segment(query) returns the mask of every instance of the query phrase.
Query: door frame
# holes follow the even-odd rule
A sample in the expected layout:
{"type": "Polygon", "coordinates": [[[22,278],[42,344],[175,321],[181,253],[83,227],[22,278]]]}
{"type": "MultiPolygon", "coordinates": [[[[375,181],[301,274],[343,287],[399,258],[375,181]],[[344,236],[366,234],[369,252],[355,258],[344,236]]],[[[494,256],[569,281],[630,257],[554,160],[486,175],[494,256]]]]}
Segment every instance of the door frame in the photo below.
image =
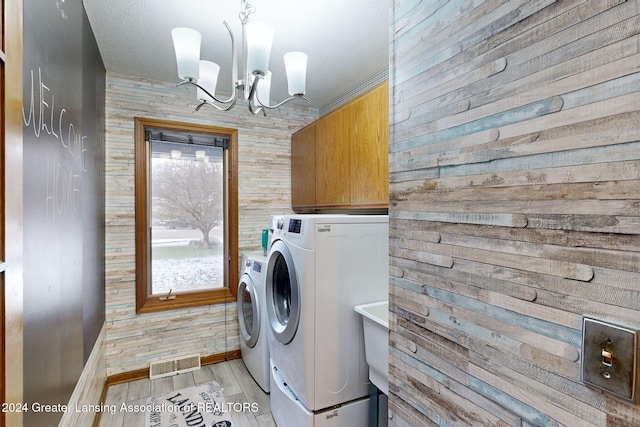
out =
{"type": "MultiPolygon", "coordinates": [[[[0,259],[5,260],[5,268],[0,278],[2,289],[0,293],[2,316],[1,339],[2,377],[4,381],[0,386],[3,402],[23,405],[23,243],[22,239],[23,221],[23,144],[22,136],[23,128],[22,112],[23,84],[23,0],[2,0],[2,50],[5,54],[1,73],[2,96],[0,144],[0,225],[2,229],[0,235],[0,259]]],[[[0,425],[19,426],[23,424],[23,415],[17,406],[14,411],[0,412],[0,425]]]]}

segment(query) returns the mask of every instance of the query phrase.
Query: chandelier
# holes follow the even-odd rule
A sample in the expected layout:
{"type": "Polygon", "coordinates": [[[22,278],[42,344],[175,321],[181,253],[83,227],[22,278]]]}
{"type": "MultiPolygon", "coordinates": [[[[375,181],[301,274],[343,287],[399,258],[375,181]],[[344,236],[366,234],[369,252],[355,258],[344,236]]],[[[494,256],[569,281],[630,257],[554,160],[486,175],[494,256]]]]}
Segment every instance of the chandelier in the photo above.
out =
{"type": "Polygon", "coordinates": [[[179,77],[182,81],[178,86],[186,84],[195,86],[197,99],[202,102],[196,107],[197,112],[204,105],[210,105],[221,111],[229,111],[234,107],[240,97],[247,101],[250,112],[255,115],[261,112],[266,116],[266,109],[275,109],[294,99],[302,99],[309,102],[305,96],[307,55],[301,52],[289,52],[284,55],[288,86],[289,97],[274,105],[269,105],[271,73],[268,69],[271,46],[274,34],[273,29],[265,23],[248,19],[256,9],[245,0],[241,0],[241,9],[239,16],[242,27],[242,77],[238,79],[238,65],[235,42],[232,30],[226,21],[222,22],[230,34],[232,53],[232,80],[233,90],[230,98],[224,99],[217,98],[215,93],[220,66],[212,61],[200,60],[201,33],[189,28],[180,27],[172,29],[172,35],[176,56],[179,77]]]}

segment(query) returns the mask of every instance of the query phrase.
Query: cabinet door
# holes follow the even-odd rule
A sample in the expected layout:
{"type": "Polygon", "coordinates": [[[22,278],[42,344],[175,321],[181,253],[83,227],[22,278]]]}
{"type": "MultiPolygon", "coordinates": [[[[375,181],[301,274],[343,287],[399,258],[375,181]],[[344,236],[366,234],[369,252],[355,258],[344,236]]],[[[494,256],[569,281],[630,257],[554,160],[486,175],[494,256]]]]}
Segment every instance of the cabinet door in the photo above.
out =
{"type": "Polygon", "coordinates": [[[389,130],[388,83],[384,83],[364,95],[348,108],[353,109],[353,136],[350,141],[351,187],[351,204],[355,207],[367,205],[376,206],[388,206],[388,136],[389,130]]]}
{"type": "Polygon", "coordinates": [[[341,108],[320,119],[316,123],[316,206],[321,207],[347,207],[350,203],[350,192],[349,129],[351,129],[345,110],[341,108]]]}
{"type": "Polygon", "coordinates": [[[316,124],[312,123],[292,135],[291,146],[291,172],[292,206],[293,210],[304,210],[304,208],[313,208],[316,203],[316,124]]]}

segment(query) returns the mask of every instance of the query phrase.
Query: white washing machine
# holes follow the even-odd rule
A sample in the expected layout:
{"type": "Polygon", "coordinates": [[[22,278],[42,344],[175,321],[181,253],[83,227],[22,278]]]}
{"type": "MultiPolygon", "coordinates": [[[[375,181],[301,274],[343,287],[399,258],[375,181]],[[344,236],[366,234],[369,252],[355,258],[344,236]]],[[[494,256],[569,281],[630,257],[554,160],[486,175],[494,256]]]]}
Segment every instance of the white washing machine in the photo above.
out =
{"type": "Polygon", "coordinates": [[[355,305],[388,299],[388,215],[320,215],[314,214],[273,217],[272,222],[273,233],[268,257],[266,290],[271,362],[271,410],[278,427],[306,427],[335,426],[364,427],[368,425],[369,392],[368,369],[364,352],[364,341],[361,318],[353,309],[355,305]]]}
{"type": "Polygon", "coordinates": [[[240,330],[240,344],[242,357],[246,367],[254,379],[265,392],[269,394],[270,386],[269,347],[268,340],[269,335],[267,313],[265,302],[265,291],[267,259],[261,252],[251,252],[242,255],[242,268],[237,293],[237,306],[240,330]]]}

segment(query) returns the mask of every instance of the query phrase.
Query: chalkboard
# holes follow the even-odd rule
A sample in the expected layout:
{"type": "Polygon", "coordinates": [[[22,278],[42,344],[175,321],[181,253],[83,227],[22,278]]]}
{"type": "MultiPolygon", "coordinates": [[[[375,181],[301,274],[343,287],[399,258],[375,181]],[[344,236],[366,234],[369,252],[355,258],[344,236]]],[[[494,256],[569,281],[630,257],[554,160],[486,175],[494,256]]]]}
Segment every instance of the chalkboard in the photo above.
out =
{"type": "MultiPolygon", "coordinates": [[[[104,128],[105,70],[81,0],[24,2],[24,236],[24,396],[26,402],[55,405],[67,404],[104,322],[104,128]]],[[[24,425],[56,425],[63,414],[52,412],[31,412],[25,414],[24,425]]]]}

